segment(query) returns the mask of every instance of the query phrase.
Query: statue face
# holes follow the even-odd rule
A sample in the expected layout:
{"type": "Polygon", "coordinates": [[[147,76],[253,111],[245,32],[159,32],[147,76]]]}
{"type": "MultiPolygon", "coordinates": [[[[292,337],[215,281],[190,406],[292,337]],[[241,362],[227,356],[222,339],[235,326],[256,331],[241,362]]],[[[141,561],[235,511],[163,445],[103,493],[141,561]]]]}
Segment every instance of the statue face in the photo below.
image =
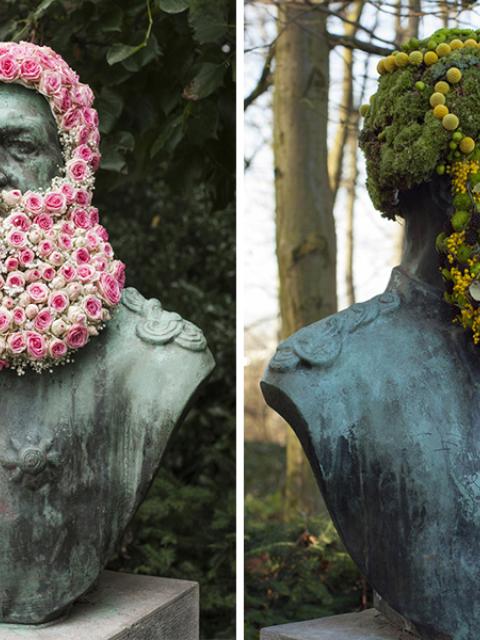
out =
{"type": "Polygon", "coordinates": [[[34,90],[28,89],[20,85],[0,83],[0,189],[19,189],[23,192],[48,188],[52,179],[57,175],[64,164],[55,120],[46,99],[34,90]]]}

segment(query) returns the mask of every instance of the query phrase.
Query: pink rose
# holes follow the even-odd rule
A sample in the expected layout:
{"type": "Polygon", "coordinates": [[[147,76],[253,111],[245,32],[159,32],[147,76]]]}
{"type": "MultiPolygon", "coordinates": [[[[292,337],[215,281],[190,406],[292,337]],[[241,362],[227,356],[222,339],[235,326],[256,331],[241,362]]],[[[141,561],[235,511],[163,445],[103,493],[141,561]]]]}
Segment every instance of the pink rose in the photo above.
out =
{"type": "Polygon", "coordinates": [[[82,83],[78,83],[77,85],[72,87],[71,92],[72,100],[81,106],[88,107],[93,103],[94,98],[93,93],[91,89],[88,85],[82,83]]]}
{"type": "Polygon", "coordinates": [[[34,269],[30,269],[26,271],[25,275],[27,282],[33,282],[40,279],[41,277],[41,273],[39,269],[35,268],[34,269]]]}
{"type": "Polygon", "coordinates": [[[10,335],[7,340],[7,344],[11,352],[16,355],[21,353],[25,350],[26,346],[26,341],[23,332],[15,332],[10,335]]]}
{"type": "Polygon", "coordinates": [[[90,132],[90,128],[86,126],[82,126],[78,131],[77,136],[77,144],[81,145],[87,143],[89,139],[90,132]]]}
{"type": "Polygon", "coordinates": [[[37,58],[40,60],[42,67],[49,69],[55,69],[55,57],[54,53],[50,48],[46,47],[41,47],[43,48],[37,50],[36,53],[37,58]]]}
{"type": "Polygon", "coordinates": [[[20,230],[16,229],[9,232],[7,236],[7,243],[11,246],[17,248],[23,248],[26,243],[26,236],[24,232],[20,230]]]}
{"type": "Polygon", "coordinates": [[[47,239],[43,239],[39,244],[39,250],[38,248],[39,253],[42,257],[46,257],[53,251],[54,247],[53,243],[49,240],[47,239]]]}
{"type": "Polygon", "coordinates": [[[4,202],[7,206],[12,207],[16,205],[21,201],[22,195],[21,191],[17,189],[12,190],[4,190],[0,193],[4,202]]]}
{"type": "Polygon", "coordinates": [[[45,281],[50,282],[54,278],[56,273],[54,268],[48,265],[43,267],[41,271],[42,273],[42,277],[45,281]]]}
{"type": "Polygon", "coordinates": [[[95,273],[95,269],[89,264],[83,264],[78,267],[77,272],[78,277],[81,281],[83,283],[87,282],[92,279],[95,273]]]}
{"type": "Polygon", "coordinates": [[[27,291],[30,295],[33,302],[38,303],[45,302],[48,297],[49,291],[48,287],[44,284],[40,282],[33,282],[27,286],[27,291]]]}
{"type": "Polygon", "coordinates": [[[76,269],[73,265],[69,264],[64,264],[66,265],[63,265],[60,271],[61,275],[68,281],[72,280],[75,277],[76,273],[76,269]]]}
{"type": "Polygon", "coordinates": [[[52,324],[51,328],[51,332],[57,337],[58,337],[64,334],[67,329],[67,325],[62,319],[58,318],[52,324]]]}
{"type": "Polygon", "coordinates": [[[90,214],[91,226],[94,226],[98,225],[99,219],[99,213],[97,208],[95,207],[91,207],[90,210],[90,214]]]}
{"type": "Polygon", "coordinates": [[[98,153],[93,153],[91,158],[89,162],[91,167],[93,171],[97,171],[100,165],[101,159],[101,155],[98,153]]]}
{"type": "Polygon", "coordinates": [[[9,327],[12,319],[12,314],[8,311],[5,309],[0,308],[0,333],[5,333],[9,327]]]}
{"type": "Polygon", "coordinates": [[[90,232],[86,234],[87,246],[89,250],[93,250],[98,247],[99,243],[99,239],[98,238],[94,232],[90,232]]]}
{"type": "Polygon", "coordinates": [[[85,298],[83,303],[83,307],[88,318],[92,320],[99,320],[101,317],[102,307],[102,303],[97,297],[93,296],[89,296],[85,298]]]}
{"type": "Polygon", "coordinates": [[[28,304],[25,310],[26,316],[27,318],[31,320],[35,318],[39,311],[39,307],[35,304],[28,304]]]}
{"type": "Polygon", "coordinates": [[[75,225],[75,226],[80,228],[87,229],[91,227],[90,217],[86,209],[82,208],[75,208],[72,212],[71,217],[72,221],[75,225]]]}
{"type": "Polygon", "coordinates": [[[98,127],[99,123],[98,114],[96,110],[92,108],[82,108],[82,113],[83,119],[86,125],[93,127],[98,127]]]}
{"type": "Polygon", "coordinates": [[[73,108],[68,110],[65,114],[62,119],[62,128],[68,130],[74,129],[77,126],[82,122],[82,114],[80,109],[73,108]]]}
{"type": "Polygon", "coordinates": [[[39,91],[45,95],[52,96],[58,92],[61,88],[62,84],[62,78],[60,74],[56,72],[44,72],[40,79],[39,87],[39,91]]]}
{"type": "Polygon", "coordinates": [[[109,258],[113,257],[113,249],[110,243],[105,243],[104,246],[103,251],[104,249],[104,254],[109,258]]]}
{"type": "Polygon", "coordinates": [[[31,225],[30,219],[25,214],[21,213],[12,213],[6,218],[5,222],[10,223],[11,225],[20,229],[23,231],[27,231],[31,225]]]}
{"type": "Polygon", "coordinates": [[[107,267],[107,262],[106,258],[105,258],[98,256],[94,258],[93,263],[94,268],[98,271],[101,272],[105,271],[107,267]]]}
{"type": "Polygon", "coordinates": [[[84,160],[80,159],[73,159],[68,162],[66,166],[67,174],[70,178],[76,182],[80,182],[84,180],[89,174],[89,170],[88,165],[84,160]]]}
{"type": "Polygon", "coordinates": [[[6,296],[5,298],[4,296],[2,303],[5,308],[11,310],[15,305],[15,304],[12,298],[8,296],[6,296]]]}
{"type": "Polygon", "coordinates": [[[63,264],[64,260],[64,258],[62,254],[58,251],[53,251],[48,258],[49,262],[55,266],[57,267],[63,264]]]}
{"type": "Polygon", "coordinates": [[[94,147],[98,148],[100,144],[100,136],[99,132],[97,128],[93,128],[90,130],[89,139],[89,143],[94,147]]]}
{"type": "Polygon", "coordinates": [[[31,58],[27,58],[23,60],[20,66],[20,74],[23,80],[33,82],[35,82],[39,80],[42,71],[41,67],[35,59],[31,58]]]}
{"type": "Polygon", "coordinates": [[[46,211],[55,214],[61,214],[65,212],[67,205],[67,200],[65,194],[58,191],[53,191],[46,194],[44,200],[44,204],[46,211]]]}
{"type": "Polygon", "coordinates": [[[113,274],[119,284],[119,285],[122,290],[125,285],[125,280],[126,278],[125,273],[126,267],[124,263],[120,261],[116,261],[115,264],[114,268],[114,272],[113,274]]]}
{"type": "Polygon", "coordinates": [[[6,281],[6,286],[12,288],[23,288],[25,284],[25,278],[23,274],[19,271],[13,271],[8,274],[6,281]]]}
{"type": "Polygon", "coordinates": [[[95,230],[98,235],[104,242],[108,242],[109,238],[109,236],[107,230],[100,224],[95,227],[95,230]]]}
{"type": "Polygon", "coordinates": [[[67,88],[63,87],[53,96],[53,101],[54,105],[59,112],[64,113],[70,109],[72,105],[70,94],[67,88]]]}
{"type": "Polygon", "coordinates": [[[100,287],[100,292],[102,296],[107,303],[111,305],[115,305],[119,303],[121,296],[120,288],[117,279],[111,275],[104,272],[100,277],[99,283],[100,287]]]}
{"type": "Polygon", "coordinates": [[[91,197],[92,197],[90,192],[84,189],[77,189],[75,192],[75,202],[79,205],[83,207],[87,206],[89,205],[91,201],[91,197]]]}
{"type": "Polygon", "coordinates": [[[90,259],[90,254],[88,250],[84,247],[80,247],[80,248],[73,252],[73,257],[77,264],[81,264],[88,263],[90,259]]]}
{"type": "Polygon", "coordinates": [[[19,253],[19,261],[22,266],[26,266],[31,263],[34,259],[34,254],[32,250],[28,248],[23,248],[19,253]]]}
{"type": "Polygon", "coordinates": [[[0,359],[0,370],[2,370],[9,367],[10,366],[8,361],[4,359],[0,359]]]}
{"type": "Polygon", "coordinates": [[[69,298],[65,292],[60,290],[61,291],[55,291],[50,294],[48,302],[50,308],[51,308],[58,313],[62,313],[67,307],[69,303],[69,298]]]}
{"type": "Polygon", "coordinates": [[[60,191],[66,196],[67,202],[68,204],[72,204],[75,198],[75,194],[76,192],[73,186],[69,183],[65,183],[61,185],[60,191]]]}
{"type": "Polygon", "coordinates": [[[75,229],[74,225],[70,222],[63,222],[61,226],[61,232],[71,236],[75,234],[75,229]]]}
{"type": "Polygon", "coordinates": [[[43,332],[47,331],[50,327],[53,321],[53,317],[51,313],[48,309],[43,309],[35,316],[34,326],[37,331],[43,332]]]}
{"type": "Polygon", "coordinates": [[[83,287],[80,283],[76,282],[71,282],[73,283],[68,284],[67,289],[68,294],[71,301],[75,300],[81,295],[83,291],[83,287]]]}
{"type": "Polygon", "coordinates": [[[80,324],[76,324],[71,327],[67,333],[66,338],[67,345],[71,348],[76,349],[83,347],[86,343],[88,339],[88,331],[86,327],[80,324]]]}
{"type": "Polygon", "coordinates": [[[6,259],[5,264],[7,271],[13,271],[17,269],[19,265],[19,263],[18,259],[12,256],[10,256],[6,259]]]}
{"type": "Polygon", "coordinates": [[[91,160],[92,156],[92,152],[88,145],[84,144],[77,147],[74,152],[74,157],[83,159],[85,162],[89,162],[91,160]]]}
{"type": "Polygon", "coordinates": [[[72,248],[72,242],[71,237],[65,234],[60,234],[60,235],[58,239],[58,243],[59,247],[64,249],[69,250],[72,248]]]}
{"type": "Polygon", "coordinates": [[[37,332],[29,331],[28,330],[26,344],[27,342],[27,352],[32,358],[36,359],[40,359],[45,357],[47,353],[47,345],[44,337],[37,332]]]}
{"type": "Polygon", "coordinates": [[[24,196],[24,203],[25,209],[29,212],[33,214],[37,214],[41,212],[43,208],[43,199],[40,194],[31,192],[27,192],[24,196]]]}
{"type": "Polygon", "coordinates": [[[67,352],[67,346],[65,342],[57,338],[55,338],[50,341],[49,348],[49,353],[52,358],[57,359],[61,358],[65,356],[67,352]]]}
{"type": "Polygon", "coordinates": [[[14,57],[8,54],[5,54],[0,57],[0,80],[6,82],[11,82],[17,78],[19,73],[19,66],[16,61],[14,57]]]}
{"type": "Polygon", "coordinates": [[[23,325],[26,319],[26,317],[24,309],[20,307],[15,307],[13,310],[12,314],[13,318],[13,322],[18,325],[23,325]]]}

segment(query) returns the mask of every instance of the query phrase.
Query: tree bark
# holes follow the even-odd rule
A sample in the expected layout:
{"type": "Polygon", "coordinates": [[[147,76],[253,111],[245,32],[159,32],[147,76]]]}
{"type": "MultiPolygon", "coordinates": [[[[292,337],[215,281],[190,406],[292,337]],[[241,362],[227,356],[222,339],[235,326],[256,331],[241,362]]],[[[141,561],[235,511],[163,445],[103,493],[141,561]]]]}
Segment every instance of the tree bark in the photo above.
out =
{"type": "MultiPolygon", "coordinates": [[[[327,162],[327,129],[329,73],[329,49],[326,31],[326,15],[318,11],[307,11],[283,5],[279,9],[279,37],[276,44],[276,64],[274,76],[274,141],[276,216],[276,245],[279,273],[279,296],[281,316],[281,334],[284,339],[298,329],[336,311],[336,240],[327,162]]],[[[321,501],[310,468],[295,436],[290,432],[287,444],[287,468],[286,515],[317,512],[321,501]]]]}
{"type": "Polygon", "coordinates": [[[358,170],[357,152],[358,140],[358,116],[352,112],[351,122],[351,126],[348,139],[348,164],[349,168],[348,181],[346,187],[346,222],[345,275],[347,304],[350,305],[354,304],[356,300],[355,293],[354,270],[354,219],[356,195],[359,171],[358,170]]]}

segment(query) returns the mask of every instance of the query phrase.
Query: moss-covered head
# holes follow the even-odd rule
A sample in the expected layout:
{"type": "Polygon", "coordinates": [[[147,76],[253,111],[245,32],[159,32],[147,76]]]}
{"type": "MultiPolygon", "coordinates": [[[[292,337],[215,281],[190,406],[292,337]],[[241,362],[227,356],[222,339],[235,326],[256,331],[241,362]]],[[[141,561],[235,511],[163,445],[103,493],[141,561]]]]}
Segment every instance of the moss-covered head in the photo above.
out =
{"type": "MultiPolygon", "coordinates": [[[[360,145],[366,156],[367,170],[367,187],[375,207],[390,219],[402,214],[400,194],[431,180],[434,175],[444,175],[446,165],[462,158],[480,159],[480,38],[480,30],[441,29],[425,40],[412,39],[398,51],[380,61],[378,68],[380,75],[378,91],[362,109],[365,120],[360,136],[360,145]]],[[[445,174],[445,180],[451,179],[445,174]]]]}

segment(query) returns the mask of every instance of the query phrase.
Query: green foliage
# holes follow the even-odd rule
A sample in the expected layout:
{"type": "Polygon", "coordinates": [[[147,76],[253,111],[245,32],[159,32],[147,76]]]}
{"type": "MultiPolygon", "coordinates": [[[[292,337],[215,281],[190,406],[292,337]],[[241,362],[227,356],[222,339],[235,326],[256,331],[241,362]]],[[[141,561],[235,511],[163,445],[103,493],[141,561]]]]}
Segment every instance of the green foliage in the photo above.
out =
{"type": "Polygon", "coordinates": [[[308,520],[294,519],[287,522],[283,521],[284,448],[277,445],[261,443],[248,443],[245,452],[246,513],[245,600],[245,640],[257,640],[260,628],[267,626],[337,614],[360,609],[368,594],[367,588],[357,569],[342,545],[330,519],[325,515],[308,520]]]}
{"type": "Polygon", "coordinates": [[[127,263],[127,284],[136,286],[146,296],[159,297],[166,308],[173,309],[203,328],[218,365],[185,421],[170,442],[148,496],[132,524],[113,568],[200,581],[202,638],[233,638],[234,634],[235,386],[234,360],[235,332],[235,239],[234,235],[235,135],[235,98],[233,77],[235,4],[233,0],[50,0],[3,0],[0,9],[0,40],[29,39],[56,49],[94,90],[101,123],[103,157],[95,199],[117,255],[127,263]]]}

